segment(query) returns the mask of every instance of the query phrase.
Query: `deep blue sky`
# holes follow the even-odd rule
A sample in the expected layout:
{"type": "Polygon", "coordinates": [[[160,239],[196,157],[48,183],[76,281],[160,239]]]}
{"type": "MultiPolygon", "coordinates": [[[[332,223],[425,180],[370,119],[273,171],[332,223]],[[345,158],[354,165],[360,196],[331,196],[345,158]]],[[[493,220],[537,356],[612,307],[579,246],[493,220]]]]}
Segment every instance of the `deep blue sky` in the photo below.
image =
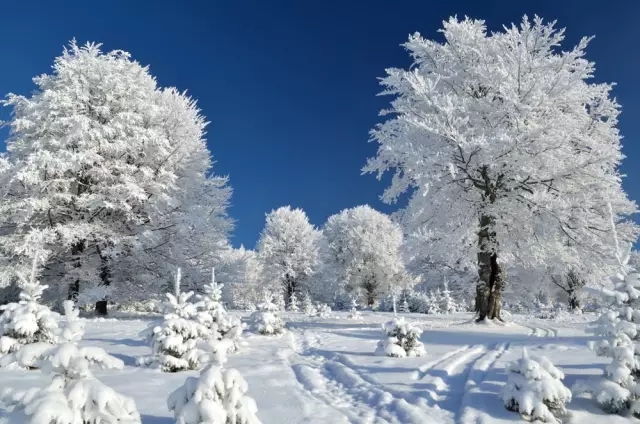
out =
{"type": "MultiPolygon", "coordinates": [[[[360,176],[360,169],[377,146],[367,143],[369,129],[379,120],[377,112],[388,104],[389,98],[375,96],[379,89],[377,80],[388,66],[409,66],[409,58],[400,45],[414,30],[435,38],[443,20],[453,14],[485,19],[490,29],[521,20],[522,14],[537,14],[548,20],[557,19],[559,27],[568,27],[566,50],[583,35],[597,35],[588,50],[588,58],[595,61],[597,80],[618,82],[616,95],[623,107],[620,127],[624,136],[626,188],[633,199],[640,200],[640,148],[636,139],[640,136],[639,27],[640,3],[632,0],[584,1],[539,1],[533,2],[468,0],[464,1],[321,0],[293,1],[162,1],[4,1],[0,3],[0,96],[8,92],[27,93],[34,88],[30,77],[49,71],[53,60],[70,39],[103,42],[105,50],[120,49],[128,51],[141,63],[148,64],[161,85],[189,89],[210,122],[208,143],[216,161],[215,173],[229,175],[234,192],[230,214],[238,221],[232,242],[252,248],[263,226],[265,212],[286,204],[305,209],[313,223],[321,226],[328,216],[344,208],[366,203],[387,212],[392,210],[377,200],[385,186],[370,175],[360,176]]],[[[0,119],[7,119],[9,110],[1,110],[0,119]]]]}

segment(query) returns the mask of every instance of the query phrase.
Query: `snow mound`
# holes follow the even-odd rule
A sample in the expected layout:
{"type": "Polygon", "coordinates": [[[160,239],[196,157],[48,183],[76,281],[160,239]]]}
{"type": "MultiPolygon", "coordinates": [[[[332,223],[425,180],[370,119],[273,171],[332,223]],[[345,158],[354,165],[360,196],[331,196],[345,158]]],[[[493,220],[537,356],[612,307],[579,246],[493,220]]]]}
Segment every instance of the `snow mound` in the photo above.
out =
{"type": "Polygon", "coordinates": [[[381,325],[385,338],[379,342],[376,350],[376,354],[394,357],[415,357],[424,356],[426,353],[424,346],[419,340],[422,330],[409,323],[405,322],[404,317],[400,317],[381,325]]]}

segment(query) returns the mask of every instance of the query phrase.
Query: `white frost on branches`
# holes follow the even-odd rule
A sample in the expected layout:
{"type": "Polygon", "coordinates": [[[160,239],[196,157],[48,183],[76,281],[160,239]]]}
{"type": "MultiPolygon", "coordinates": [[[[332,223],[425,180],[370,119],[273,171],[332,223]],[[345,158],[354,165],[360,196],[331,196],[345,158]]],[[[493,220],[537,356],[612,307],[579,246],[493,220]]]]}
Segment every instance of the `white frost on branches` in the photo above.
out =
{"type": "Polygon", "coordinates": [[[283,333],[284,323],[280,315],[280,311],[277,305],[272,302],[272,296],[268,295],[265,295],[265,299],[261,303],[257,305],[257,309],[250,317],[253,329],[263,335],[275,335],[283,333]]]}
{"type": "Polygon", "coordinates": [[[423,331],[412,324],[405,321],[404,317],[399,317],[382,325],[382,330],[385,338],[379,342],[376,350],[376,354],[394,357],[417,357],[424,356],[426,353],[423,343],[418,340],[423,331]]]}

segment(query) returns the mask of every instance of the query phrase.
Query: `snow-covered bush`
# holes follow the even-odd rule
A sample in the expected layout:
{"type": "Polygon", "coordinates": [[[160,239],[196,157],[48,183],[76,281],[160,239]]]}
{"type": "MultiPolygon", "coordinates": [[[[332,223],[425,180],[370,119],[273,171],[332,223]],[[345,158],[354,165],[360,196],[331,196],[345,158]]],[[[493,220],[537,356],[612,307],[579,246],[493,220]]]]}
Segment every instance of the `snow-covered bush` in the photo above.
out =
{"type": "MultiPolygon", "coordinates": [[[[603,379],[577,382],[573,389],[577,393],[591,393],[605,411],[613,413],[623,413],[628,410],[640,418],[640,385],[638,379],[640,375],[640,346],[638,342],[640,338],[640,274],[631,269],[626,271],[622,271],[612,279],[614,284],[614,290],[604,290],[604,295],[612,302],[611,309],[605,310],[595,322],[587,330],[605,338],[595,343],[590,343],[590,347],[599,356],[612,358],[612,362],[606,366],[603,379]]],[[[624,269],[628,260],[628,256],[622,264],[624,269]]]]}
{"type": "Polygon", "coordinates": [[[252,323],[252,328],[261,334],[266,335],[275,335],[283,332],[284,324],[280,316],[280,311],[277,305],[272,302],[272,297],[266,294],[264,301],[257,305],[257,310],[251,314],[250,319],[252,323]]]}
{"type": "Polygon", "coordinates": [[[540,421],[550,423],[562,423],[555,415],[566,415],[565,404],[571,401],[571,391],[563,385],[564,374],[553,365],[548,359],[543,357],[536,360],[530,359],[527,352],[524,348],[522,358],[507,365],[506,369],[508,380],[501,390],[500,396],[508,410],[518,412],[526,421],[540,421]]]}
{"type": "Polygon", "coordinates": [[[348,313],[348,318],[350,319],[359,320],[363,318],[359,310],[358,309],[358,304],[357,300],[354,296],[351,300],[351,307],[349,315],[348,313]]]}
{"type": "Polygon", "coordinates": [[[183,385],[171,393],[167,401],[168,409],[173,412],[177,424],[260,424],[260,420],[256,417],[257,406],[254,400],[247,395],[248,385],[238,371],[234,369],[226,369],[222,366],[226,363],[225,348],[218,353],[215,361],[204,369],[198,377],[188,377],[183,385]]]}
{"type": "Polygon", "coordinates": [[[46,306],[39,303],[42,295],[47,286],[40,284],[36,277],[37,271],[37,256],[33,258],[31,273],[29,279],[18,273],[20,290],[21,289],[19,302],[0,306],[1,313],[0,318],[0,356],[14,352],[24,345],[42,342],[47,343],[55,343],[58,324],[59,315],[51,310],[46,306]]]}
{"type": "Polygon", "coordinates": [[[329,318],[331,317],[331,313],[332,311],[330,306],[326,304],[322,303],[324,304],[317,304],[316,307],[316,313],[318,317],[323,318],[329,318]]]}
{"type": "Polygon", "coordinates": [[[305,293],[302,300],[302,309],[304,314],[311,316],[315,316],[317,311],[308,292],[305,292],[305,293]]]}
{"type": "Polygon", "coordinates": [[[430,291],[427,299],[426,312],[428,314],[437,314],[441,312],[440,305],[440,300],[437,296],[433,291],[430,291]]]}
{"type": "Polygon", "coordinates": [[[194,292],[180,293],[180,286],[181,272],[179,268],[175,280],[175,294],[166,293],[167,300],[163,303],[163,307],[166,312],[163,322],[159,325],[152,323],[150,327],[140,334],[144,337],[150,339],[152,351],[151,355],[140,357],[137,361],[138,365],[157,366],[164,372],[175,372],[196,369],[201,366],[202,351],[198,346],[198,342],[210,338],[211,332],[206,326],[197,321],[198,315],[197,306],[189,301],[194,292]]]}
{"type": "Polygon", "coordinates": [[[448,282],[444,281],[444,287],[441,293],[441,296],[439,300],[440,305],[440,309],[443,313],[447,314],[451,314],[457,312],[458,308],[452,296],[448,286],[448,282]]]}
{"type": "Polygon", "coordinates": [[[382,325],[382,330],[384,334],[384,339],[379,342],[377,347],[376,354],[394,357],[415,357],[424,356],[426,353],[424,346],[419,340],[422,330],[405,321],[404,317],[400,317],[382,325]]]}
{"type": "Polygon", "coordinates": [[[236,351],[238,342],[243,330],[242,324],[240,320],[228,314],[222,303],[222,290],[224,286],[215,282],[215,274],[212,268],[212,282],[208,285],[203,285],[204,294],[195,296],[199,300],[196,305],[200,310],[197,315],[197,320],[210,330],[209,338],[218,340],[223,339],[227,339],[232,340],[231,349],[236,351]]]}
{"type": "Polygon", "coordinates": [[[289,302],[288,311],[293,312],[299,312],[299,302],[296,294],[295,292],[291,294],[289,302]]]}
{"type": "Polygon", "coordinates": [[[78,311],[73,309],[73,301],[67,301],[64,305],[68,325],[59,333],[61,345],[49,345],[48,349],[40,349],[33,358],[44,372],[53,374],[52,381],[45,387],[22,391],[7,389],[0,394],[0,401],[14,409],[0,423],[6,424],[23,423],[97,424],[102,423],[137,424],[141,423],[141,418],[132,399],[119,394],[95,378],[89,369],[93,364],[105,369],[121,369],[125,365],[120,359],[110,356],[103,349],[92,347],[78,347],[76,343],[82,336],[84,332],[83,324],[77,319],[78,311]]]}

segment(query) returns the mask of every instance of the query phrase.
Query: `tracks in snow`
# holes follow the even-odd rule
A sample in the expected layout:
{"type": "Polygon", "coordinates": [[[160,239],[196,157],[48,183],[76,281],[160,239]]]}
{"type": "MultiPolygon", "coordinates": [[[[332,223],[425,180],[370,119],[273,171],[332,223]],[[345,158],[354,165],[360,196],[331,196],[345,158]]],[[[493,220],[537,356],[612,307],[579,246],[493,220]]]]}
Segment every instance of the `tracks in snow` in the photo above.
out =
{"type": "Polygon", "coordinates": [[[530,330],[528,336],[533,337],[547,338],[554,337],[558,337],[558,329],[550,327],[544,326],[532,326],[528,324],[522,323],[517,323],[520,325],[530,330]]]}

